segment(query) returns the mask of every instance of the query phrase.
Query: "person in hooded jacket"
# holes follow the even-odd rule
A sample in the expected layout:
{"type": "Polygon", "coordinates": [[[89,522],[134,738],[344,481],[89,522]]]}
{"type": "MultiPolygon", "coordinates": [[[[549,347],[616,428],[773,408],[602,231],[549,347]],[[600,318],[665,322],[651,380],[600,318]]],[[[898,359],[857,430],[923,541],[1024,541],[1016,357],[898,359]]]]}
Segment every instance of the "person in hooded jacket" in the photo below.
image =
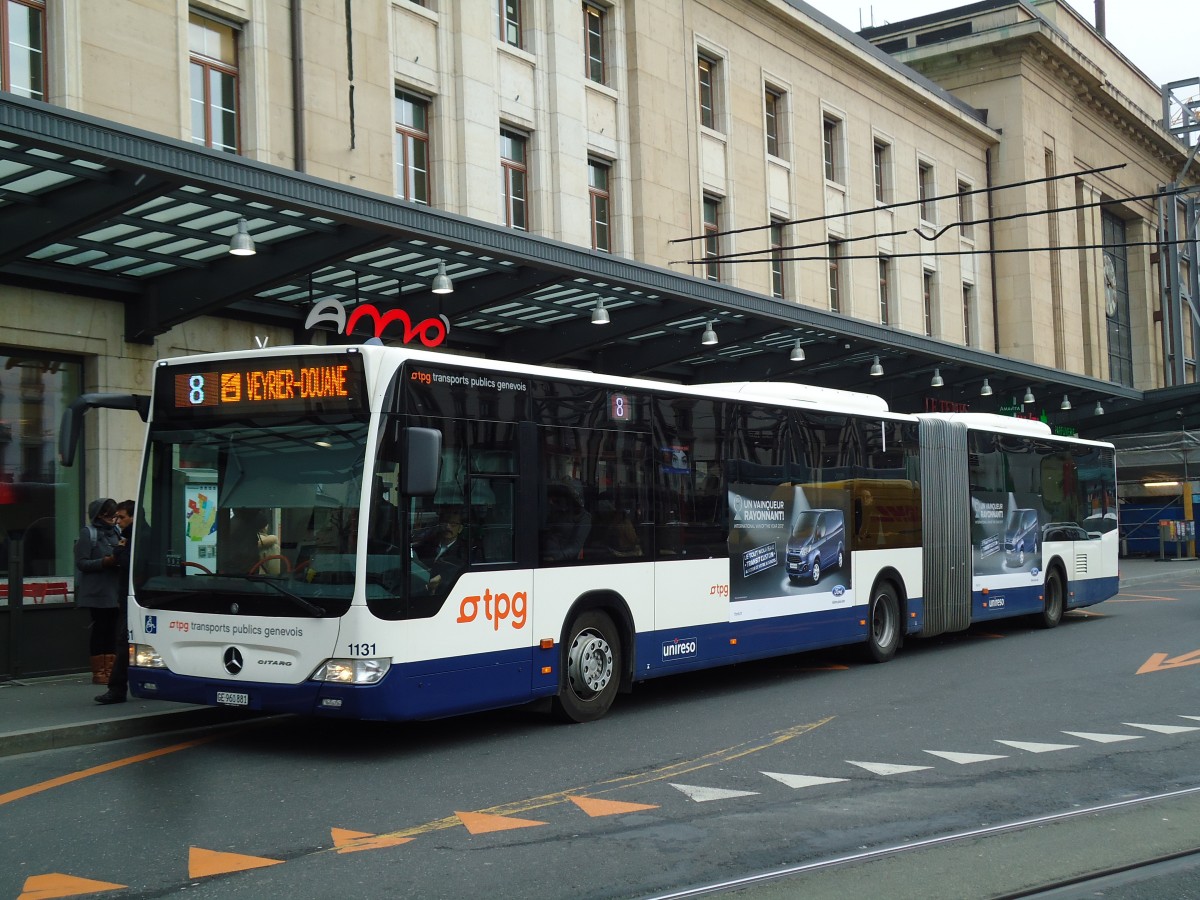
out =
{"type": "Polygon", "coordinates": [[[121,536],[115,524],[116,502],[110,498],[101,498],[90,502],[88,509],[88,524],[81,529],[74,551],[76,573],[75,586],[75,601],[77,606],[89,609],[91,620],[89,648],[93,684],[106,684],[115,662],[115,645],[116,625],[120,612],[120,596],[123,589],[122,570],[118,564],[121,536]]]}
{"type": "Polygon", "coordinates": [[[132,541],[134,535],[136,502],[129,498],[116,504],[114,520],[120,535],[120,541],[115,553],[121,589],[118,595],[118,611],[114,625],[114,664],[108,672],[108,690],[94,698],[95,702],[106,705],[126,701],[128,684],[128,659],[129,649],[126,581],[130,573],[132,541]]]}

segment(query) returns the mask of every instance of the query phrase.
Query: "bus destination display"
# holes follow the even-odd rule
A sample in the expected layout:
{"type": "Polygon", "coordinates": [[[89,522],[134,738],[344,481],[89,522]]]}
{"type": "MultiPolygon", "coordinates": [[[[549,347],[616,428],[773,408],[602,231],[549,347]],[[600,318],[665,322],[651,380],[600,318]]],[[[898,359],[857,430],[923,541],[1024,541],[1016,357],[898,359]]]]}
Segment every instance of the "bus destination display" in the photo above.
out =
{"type": "Polygon", "coordinates": [[[364,393],[360,358],[342,355],[335,357],[275,357],[222,362],[203,369],[169,369],[170,385],[160,383],[160,397],[168,391],[174,411],[193,410],[217,414],[259,411],[296,411],[310,409],[350,411],[360,409],[364,393]]]}

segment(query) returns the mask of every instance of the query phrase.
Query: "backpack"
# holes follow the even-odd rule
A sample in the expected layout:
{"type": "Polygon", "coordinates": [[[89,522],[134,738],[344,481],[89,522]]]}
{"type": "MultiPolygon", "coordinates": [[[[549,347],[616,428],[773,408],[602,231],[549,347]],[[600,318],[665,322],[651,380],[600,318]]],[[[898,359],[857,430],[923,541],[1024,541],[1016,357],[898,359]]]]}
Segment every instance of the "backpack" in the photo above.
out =
{"type": "Polygon", "coordinates": [[[89,522],[84,526],[87,530],[90,536],[91,544],[88,555],[90,559],[98,542],[98,532],[94,524],[89,522]]]}

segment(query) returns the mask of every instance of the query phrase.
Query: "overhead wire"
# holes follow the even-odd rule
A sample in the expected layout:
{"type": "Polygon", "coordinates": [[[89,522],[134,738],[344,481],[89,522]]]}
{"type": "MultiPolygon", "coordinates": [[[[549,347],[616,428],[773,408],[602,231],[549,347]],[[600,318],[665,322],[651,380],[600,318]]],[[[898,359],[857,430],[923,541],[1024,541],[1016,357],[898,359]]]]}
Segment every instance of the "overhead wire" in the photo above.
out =
{"type": "Polygon", "coordinates": [[[924,241],[934,241],[953,228],[993,223],[1150,199],[1182,193],[1187,189],[1181,188],[1139,195],[968,220],[961,220],[947,224],[930,236],[919,228],[877,233],[859,237],[827,239],[804,244],[790,245],[736,253],[711,255],[699,259],[677,260],[671,264],[699,265],[718,263],[799,261],[873,259],[883,256],[890,258],[903,258],[916,256],[963,255],[1095,249],[1142,246],[1156,246],[1165,243],[1189,243],[1189,240],[1127,243],[1094,244],[996,249],[992,248],[952,251],[922,251],[914,253],[877,253],[861,255],[829,254],[823,256],[783,257],[781,253],[796,250],[898,236],[913,233],[924,241]]]}
{"type": "Polygon", "coordinates": [[[984,254],[992,255],[1019,253],[1066,251],[1097,249],[1112,249],[1124,247],[1157,247],[1166,244],[1191,244],[1191,238],[1172,241],[1153,241],[1083,244],[1040,247],[972,249],[966,250],[937,251],[933,250],[912,252],[859,254],[812,256],[795,256],[761,257],[753,259],[722,259],[712,258],[702,262],[719,262],[723,264],[758,263],[773,261],[791,262],[802,261],[826,261],[835,259],[839,261],[887,258],[892,259],[941,256],[963,256],[984,254]]]}
{"type": "Polygon", "coordinates": [[[772,222],[764,225],[708,233],[682,238],[671,239],[668,243],[684,243],[705,240],[711,238],[761,231],[775,227],[814,223],[836,218],[847,218],[883,210],[899,209],[921,204],[1033,185],[1091,174],[1096,174],[1126,167],[1126,162],[1106,166],[1080,170],[1062,174],[951,193],[927,198],[876,205],[859,209],[804,218],[772,222]]]}

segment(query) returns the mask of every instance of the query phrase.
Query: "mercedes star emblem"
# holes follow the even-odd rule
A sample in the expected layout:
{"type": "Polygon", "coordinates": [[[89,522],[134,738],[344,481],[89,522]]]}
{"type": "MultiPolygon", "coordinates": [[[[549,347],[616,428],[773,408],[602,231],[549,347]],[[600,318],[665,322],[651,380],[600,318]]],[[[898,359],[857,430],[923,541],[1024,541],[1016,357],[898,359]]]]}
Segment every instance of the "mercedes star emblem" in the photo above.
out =
{"type": "Polygon", "coordinates": [[[239,650],[235,647],[228,647],[223,656],[225,669],[232,675],[236,675],[243,669],[243,659],[239,650]]]}

